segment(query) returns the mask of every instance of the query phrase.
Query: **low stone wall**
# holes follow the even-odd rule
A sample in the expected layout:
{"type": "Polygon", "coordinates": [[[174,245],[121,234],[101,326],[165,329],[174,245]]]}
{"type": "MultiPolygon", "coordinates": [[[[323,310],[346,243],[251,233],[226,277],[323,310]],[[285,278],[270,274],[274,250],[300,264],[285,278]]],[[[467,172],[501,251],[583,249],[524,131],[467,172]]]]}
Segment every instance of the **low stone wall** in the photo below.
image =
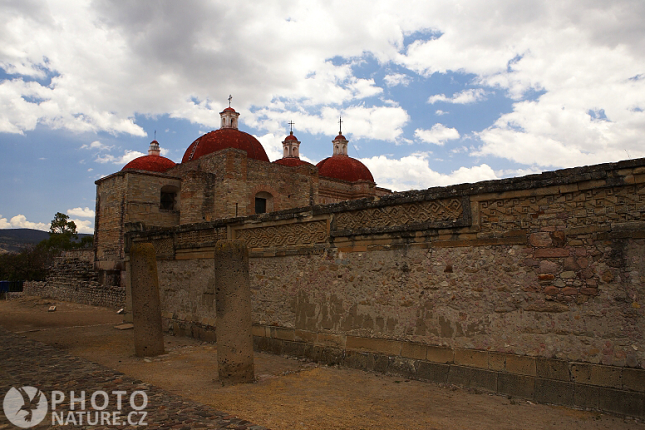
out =
{"type": "Polygon", "coordinates": [[[90,305],[114,308],[121,308],[125,306],[126,298],[126,292],[125,287],[115,286],[103,286],[98,282],[96,273],[93,267],[93,250],[74,250],[64,252],[61,256],[56,258],[45,282],[25,282],[23,289],[25,295],[37,296],[90,305]]]}
{"type": "Polygon", "coordinates": [[[645,159],[551,172],[525,177],[409,192],[382,197],[154,231],[138,232],[126,235],[126,249],[134,241],[153,242],[157,255],[163,316],[167,329],[208,339],[215,325],[213,245],[220,238],[245,240],[250,251],[250,274],[256,342],[258,348],[357,367],[396,372],[441,382],[451,381],[544,402],[596,408],[628,415],[645,416],[645,230],[645,159]],[[435,362],[434,353],[445,354],[444,362],[435,362]]]}
{"type": "Polygon", "coordinates": [[[68,285],[63,287],[51,285],[45,282],[30,281],[32,282],[25,282],[23,293],[25,295],[34,296],[89,305],[119,309],[125,307],[126,297],[126,291],[125,287],[115,286],[102,286],[98,284],[92,285],[68,285]]]}

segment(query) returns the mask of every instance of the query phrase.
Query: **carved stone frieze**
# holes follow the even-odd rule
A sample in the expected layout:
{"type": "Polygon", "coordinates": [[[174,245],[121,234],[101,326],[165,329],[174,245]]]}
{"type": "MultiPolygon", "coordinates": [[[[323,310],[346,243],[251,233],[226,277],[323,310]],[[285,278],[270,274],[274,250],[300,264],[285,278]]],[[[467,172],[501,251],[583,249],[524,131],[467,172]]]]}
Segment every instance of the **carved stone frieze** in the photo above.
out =
{"type": "Polygon", "coordinates": [[[299,222],[288,224],[264,227],[252,228],[237,230],[235,234],[236,239],[244,240],[249,248],[263,248],[276,247],[303,246],[324,243],[328,241],[327,220],[321,220],[319,221],[299,222]]]}
{"type": "Polygon", "coordinates": [[[414,225],[430,224],[432,226],[441,227],[464,219],[464,204],[461,198],[444,199],[401,204],[340,213],[335,216],[335,231],[345,231],[369,229],[383,229],[409,226],[414,225]]]}

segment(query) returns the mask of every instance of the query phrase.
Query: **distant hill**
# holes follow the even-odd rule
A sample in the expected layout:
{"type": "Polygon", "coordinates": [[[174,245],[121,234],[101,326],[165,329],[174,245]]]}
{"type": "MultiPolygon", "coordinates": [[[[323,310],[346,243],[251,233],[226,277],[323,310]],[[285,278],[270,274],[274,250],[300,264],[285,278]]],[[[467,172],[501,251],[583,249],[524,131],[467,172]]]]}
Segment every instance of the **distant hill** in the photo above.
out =
{"type": "MultiPolygon", "coordinates": [[[[45,231],[30,229],[23,229],[0,229],[0,253],[7,252],[20,252],[25,249],[49,238],[49,233],[45,231]]],[[[78,234],[78,240],[86,236],[92,236],[89,234],[78,234]]]]}

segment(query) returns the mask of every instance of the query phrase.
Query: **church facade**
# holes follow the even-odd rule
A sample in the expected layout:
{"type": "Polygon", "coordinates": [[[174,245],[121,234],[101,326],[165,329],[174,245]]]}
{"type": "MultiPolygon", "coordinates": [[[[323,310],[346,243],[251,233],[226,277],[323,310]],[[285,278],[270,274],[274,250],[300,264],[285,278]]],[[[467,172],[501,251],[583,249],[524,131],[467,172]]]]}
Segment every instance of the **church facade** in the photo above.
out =
{"type": "Polygon", "coordinates": [[[258,214],[389,194],[389,190],[377,187],[370,171],[365,165],[347,154],[348,141],[340,132],[332,142],[333,154],[315,165],[300,159],[300,142],[292,132],[283,141],[283,158],[270,162],[262,145],[255,137],[238,129],[239,113],[229,106],[220,113],[221,127],[196,139],[186,150],[180,164],[161,156],[158,141],[151,142],[148,154],[131,161],[122,170],[97,181],[95,232],[95,266],[104,285],[123,285],[124,238],[126,231],[156,228],[166,228],[258,214]]]}

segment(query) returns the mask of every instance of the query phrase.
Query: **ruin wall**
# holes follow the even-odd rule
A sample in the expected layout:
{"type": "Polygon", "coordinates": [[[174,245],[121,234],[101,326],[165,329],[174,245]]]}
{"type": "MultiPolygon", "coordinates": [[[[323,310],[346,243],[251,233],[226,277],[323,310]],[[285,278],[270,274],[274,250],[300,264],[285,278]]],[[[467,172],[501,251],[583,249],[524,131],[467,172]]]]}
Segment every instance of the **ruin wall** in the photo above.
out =
{"type": "Polygon", "coordinates": [[[157,250],[163,316],[167,329],[207,339],[214,337],[213,246],[217,238],[242,239],[249,246],[255,347],[279,353],[308,357],[320,361],[481,388],[543,402],[594,408],[629,415],[645,416],[645,311],[642,305],[645,294],[645,158],[616,163],[562,170],[524,177],[416,191],[244,218],[127,235],[126,248],[133,241],[151,241],[157,250]]]}
{"type": "Polygon", "coordinates": [[[115,286],[104,286],[99,283],[97,273],[94,269],[94,252],[90,250],[76,250],[64,251],[61,256],[56,258],[45,281],[29,281],[24,283],[22,294],[97,306],[116,308],[122,308],[125,304],[125,287],[115,286]]]}

